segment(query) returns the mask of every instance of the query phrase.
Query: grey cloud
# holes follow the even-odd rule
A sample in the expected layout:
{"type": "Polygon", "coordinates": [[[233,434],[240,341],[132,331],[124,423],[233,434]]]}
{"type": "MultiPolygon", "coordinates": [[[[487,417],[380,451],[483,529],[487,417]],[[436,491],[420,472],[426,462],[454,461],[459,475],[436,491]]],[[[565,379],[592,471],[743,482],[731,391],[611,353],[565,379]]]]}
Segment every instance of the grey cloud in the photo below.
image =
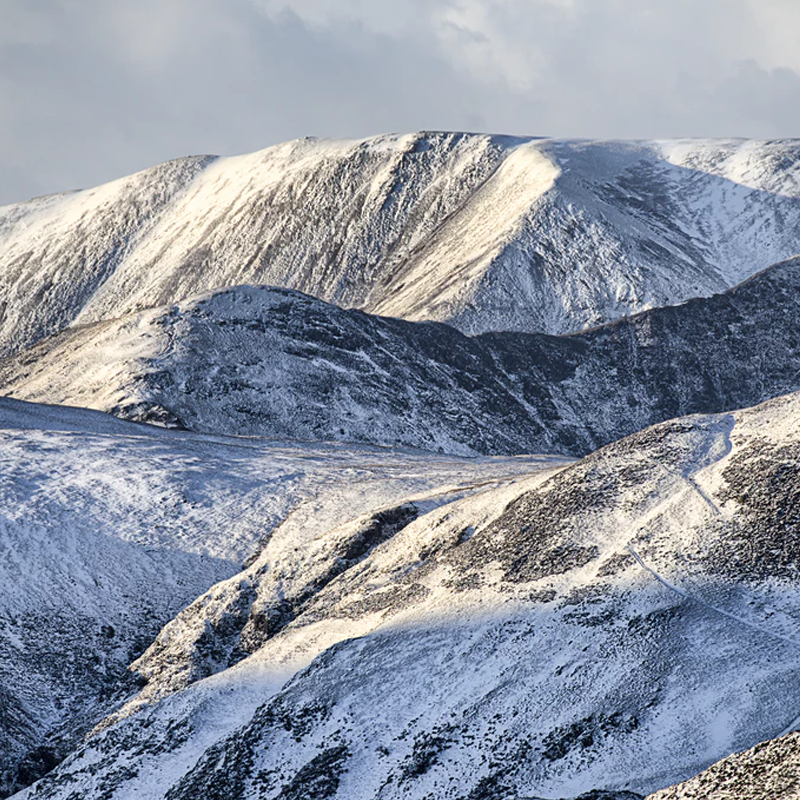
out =
{"type": "Polygon", "coordinates": [[[250,151],[299,135],[362,136],[389,130],[443,127],[464,128],[483,121],[481,108],[492,101],[437,56],[413,43],[367,33],[358,24],[345,25],[334,38],[308,28],[293,14],[285,14],[276,22],[258,14],[247,2],[230,3],[223,19],[217,3],[193,3],[199,14],[207,13],[203,32],[176,30],[167,53],[160,53],[161,70],[153,71],[134,54],[147,48],[116,48],[100,5],[95,14],[64,14],[61,4],[51,4],[63,32],[56,45],[4,44],[0,55],[0,203],[21,200],[42,190],[55,191],[95,184],[172,157],[199,152],[232,153],[250,151]]]}
{"type": "Polygon", "coordinates": [[[439,128],[588,137],[723,136],[783,137],[797,132],[800,121],[800,83],[792,53],[777,52],[773,32],[790,9],[778,0],[765,0],[771,15],[760,19],[754,0],[671,0],[445,0],[404,4],[342,0],[338,3],[237,0],[141,0],[135,5],[116,0],[39,0],[5,0],[0,6],[0,203],[21,200],[34,194],[96,184],[172,157],[199,152],[232,153],[249,151],[301,135],[364,136],[385,131],[439,128]],[[758,59],[770,52],[769,69],[758,59]]]}

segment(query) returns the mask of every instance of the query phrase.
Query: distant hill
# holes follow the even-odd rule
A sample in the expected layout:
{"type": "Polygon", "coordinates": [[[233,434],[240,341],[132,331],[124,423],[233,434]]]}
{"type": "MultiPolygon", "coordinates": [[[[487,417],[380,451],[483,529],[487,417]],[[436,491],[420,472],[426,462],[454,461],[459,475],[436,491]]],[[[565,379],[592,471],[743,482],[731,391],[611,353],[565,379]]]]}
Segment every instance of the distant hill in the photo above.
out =
{"type": "Polygon", "coordinates": [[[800,388],[800,258],[775,265],[723,294],[650,311],[574,335],[558,337],[539,334],[497,333],[468,337],[448,325],[388,319],[342,309],[290,290],[261,287],[237,287],[124,318],[70,329],[0,363],[0,391],[23,400],[91,407],[130,419],[206,432],[319,440],[340,440],[413,447],[464,455],[545,452],[581,455],[651,424],[690,413],[732,411],[800,388]]]}

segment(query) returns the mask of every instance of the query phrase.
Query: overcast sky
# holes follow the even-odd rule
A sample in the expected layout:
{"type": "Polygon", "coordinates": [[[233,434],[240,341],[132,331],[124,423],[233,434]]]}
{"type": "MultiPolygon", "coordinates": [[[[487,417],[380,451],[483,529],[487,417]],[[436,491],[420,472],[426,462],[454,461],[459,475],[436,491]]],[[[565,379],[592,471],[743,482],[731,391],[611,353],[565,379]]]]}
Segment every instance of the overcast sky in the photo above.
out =
{"type": "Polygon", "coordinates": [[[51,192],[94,185],[174,157],[194,153],[235,154],[305,135],[362,137],[388,131],[451,129],[568,137],[626,138],[692,136],[786,137],[800,135],[800,0],[0,0],[0,204],[51,192]]]}

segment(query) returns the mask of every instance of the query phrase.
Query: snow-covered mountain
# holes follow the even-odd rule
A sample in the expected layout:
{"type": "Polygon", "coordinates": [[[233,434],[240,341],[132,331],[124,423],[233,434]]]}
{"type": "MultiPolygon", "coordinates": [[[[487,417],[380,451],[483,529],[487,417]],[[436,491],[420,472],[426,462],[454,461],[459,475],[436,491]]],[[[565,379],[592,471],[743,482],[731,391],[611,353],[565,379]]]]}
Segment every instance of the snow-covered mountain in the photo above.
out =
{"type": "Polygon", "coordinates": [[[74,747],[84,733],[140,687],[126,667],[150,645],[161,627],[216,582],[234,576],[280,525],[290,519],[308,533],[343,522],[382,505],[416,501],[424,509],[512,479],[518,474],[557,464],[559,460],[535,458],[460,460],[410,452],[329,445],[316,446],[192,435],[122,422],[98,413],[0,400],[0,780],[0,795],[35,780],[74,747]]]}
{"type": "Polygon", "coordinates": [[[408,322],[340,309],[292,291],[262,287],[236,287],[170,306],[115,320],[70,329],[0,363],[0,391],[19,399],[91,407],[129,418],[211,432],[324,440],[337,439],[416,447],[458,454],[548,452],[581,455],[651,424],[688,413],[735,410],[800,388],[800,258],[770,267],[729,292],[674,307],[660,308],[576,335],[555,337],[540,334],[500,333],[469,337],[446,325],[408,322]]]}
{"type": "Polygon", "coordinates": [[[542,140],[453,133],[419,133],[350,141],[299,140],[236,158],[195,157],[171,162],[95,189],[42,198],[0,209],[0,355],[15,352],[69,325],[95,322],[237,284],[270,284],[293,288],[334,303],[401,318],[447,321],[469,333],[508,329],[562,333],[606,322],[648,308],[725,290],[764,267],[800,252],[800,150],[798,142],[706,141],[608,142],[542,140]]]}
{"type": "Polygon", "coordinates": [[[581,797],[585,800],[794,797],[800,679],[800,262],[800,141],[584,142],[425,132],[353,141],[301,140],[237,158],[195,157],[174,161],[100,187],[0,208],[0,523],[0,797],[18,789],[23,800],[534,800],[581,797]]]}
{"type": "Polygon", "coordinates": [[[800,491],[800,393],[741,412],[681,418],[639,432],[551,475],[540,475],[415,515],[400,505],[326,530],[272,537],[245,571],[213,588],[168,625],[135,667],[150,681],[143,698],[21,797],[30,798],[340,798],[569,798],[594,789],[646,793],[689,777],[726,754],[778,735],[797,724],[800,644],[800,491]]]}

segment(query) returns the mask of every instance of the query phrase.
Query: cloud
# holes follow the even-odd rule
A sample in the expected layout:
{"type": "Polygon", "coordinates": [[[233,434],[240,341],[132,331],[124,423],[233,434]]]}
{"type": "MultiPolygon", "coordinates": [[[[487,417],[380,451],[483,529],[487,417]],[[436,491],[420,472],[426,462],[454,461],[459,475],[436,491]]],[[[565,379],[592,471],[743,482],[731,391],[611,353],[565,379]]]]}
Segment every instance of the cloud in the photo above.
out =
{"type": "Polygon", "coordinates": [[[136,4],[116,0],[4,0],[0,5],[0,204],[39,193],[95,184],[169,158],[195,152],[241,153],[301,135],[364,136],[385,131],[442,128],[585,137],[726,136],[788,137],[800,127],[800,55],[793,36],[800,27],[800,5],[793,0],[468,0],[140,0],[136,4]]]}

